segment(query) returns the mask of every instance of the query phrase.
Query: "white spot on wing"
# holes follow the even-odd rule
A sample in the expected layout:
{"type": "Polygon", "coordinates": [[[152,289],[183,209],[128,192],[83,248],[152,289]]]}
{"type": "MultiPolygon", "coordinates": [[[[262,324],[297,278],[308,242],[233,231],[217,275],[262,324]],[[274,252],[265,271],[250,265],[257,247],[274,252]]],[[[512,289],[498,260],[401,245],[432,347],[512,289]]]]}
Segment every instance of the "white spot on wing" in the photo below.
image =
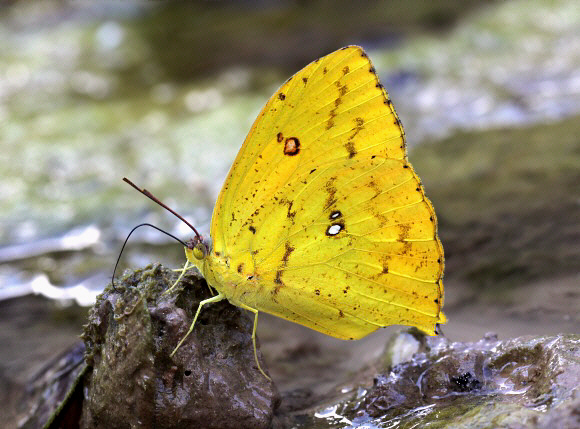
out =
{"type": "Polygon", "coordinates": [[[336,235],[341,231],[342,227],[342,226],[338,224],[333,224],[335,225],[331,225],[327,230],[327,234],[330,235],[336,235]]]}

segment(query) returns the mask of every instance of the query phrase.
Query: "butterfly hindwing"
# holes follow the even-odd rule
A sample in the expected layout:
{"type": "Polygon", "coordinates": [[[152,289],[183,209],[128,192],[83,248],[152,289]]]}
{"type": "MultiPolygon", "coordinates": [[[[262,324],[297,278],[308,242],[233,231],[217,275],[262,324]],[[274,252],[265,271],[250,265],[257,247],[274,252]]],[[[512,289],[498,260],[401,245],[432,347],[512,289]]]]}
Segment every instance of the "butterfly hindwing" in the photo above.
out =
{"type": "MultiPolygon", "coordinates": [[[[324,192],[305,193],[295,198],[296,209],[289,235],[272,250],[266,239],[256,254],[255,269],[260,286],[256,305],[271,313],[280,305],[295,313],[310,316],[329,312],[333,317],[317,317],[315,322],[319,325],[332,323],[331,335],[343,338],[359,338],[358,332],[368,334],[379,327],[397,323],[414,325],[432,333],[434,321],[439,319],[442,290],[442,250],[436,236],[433,209],[425,198],[417,178],[404,161],[376,157],[372,160],[350,161],[340,168],[336,166],[317,179],[324,184],[334,183],[334,188],[313,185],[312,189],[324,189],[324,192]],[[316,311],[304,311],[304,306],[321,307],[316,311]]],[[[271,229],[267,223],[263,226],[265,238],[271,229]]],[[[303,324],[312,327],[311,322],[305,318],[303,324]]]]}

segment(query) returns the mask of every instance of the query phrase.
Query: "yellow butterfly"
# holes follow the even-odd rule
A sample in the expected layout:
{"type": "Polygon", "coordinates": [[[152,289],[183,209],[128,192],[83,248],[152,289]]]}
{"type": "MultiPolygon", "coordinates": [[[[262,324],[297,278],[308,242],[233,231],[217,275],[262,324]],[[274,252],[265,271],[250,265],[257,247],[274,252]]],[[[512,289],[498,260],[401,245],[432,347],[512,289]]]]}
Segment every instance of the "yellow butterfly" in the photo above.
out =
{"type": "Polygon", "coordinates": [[[431,335],[435,335],[435,325],[447,321],[443,313],[443,249],[437,234],[437,223],[433,207],[425,195],[420,181],[407,159],[404,132],[398,117],[368,57],[360,47],[348,46],[313,62],[293,76],[275,93],[261,111],[230,170],[214,209],[210,229],[211,241],[196,236],[185,251],[188,259],[219,294],[201,302],[188,334],[192,331],[202,305],[224,299],[255,314],[253,338],[255,351],[255,334],[258,312],[263,311],[340,339],[359,339],[382,327],[394,324],[412,325],[431,335]]]}

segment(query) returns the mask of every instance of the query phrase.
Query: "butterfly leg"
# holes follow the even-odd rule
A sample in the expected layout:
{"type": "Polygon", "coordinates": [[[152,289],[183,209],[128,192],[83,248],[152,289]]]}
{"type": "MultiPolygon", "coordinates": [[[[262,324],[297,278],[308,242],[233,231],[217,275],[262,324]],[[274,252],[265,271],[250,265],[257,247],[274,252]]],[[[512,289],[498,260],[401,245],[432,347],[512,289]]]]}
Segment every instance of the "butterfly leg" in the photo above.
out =
{"type": "MultiPolygon", "coordinates": [[[[176,269],[172,271],[181,273],[177,280],[174,283],[170,288],[166,290],[163,294],[166,294],[172,291],[179,283],[183,277],[186,272],[193,267],[193,264],[190,264],[189,260],[186,260],[184,267],[180,269],[176,269]]],[[[215,291],[208,284],[208,285],[207,285],[211,295],[213,296],[215,295],[215,291]]]]}
{"type": "MultiPolygon", "coordinates": [[[[163,294],[166,294],[172,291],[179,283],[187,271],[193,267],[193,264],[190,264],[189,260],[186,260],[184,267],[180,269],[176,269],[172,271],[181,273],[177,280],[174,283],[170,288],[166,290],[163,294]]],[[[212,296],[216,294],[215,293],[213,289],[208,284],[208,288],[212,296]]]]}
{"type": "Polygon", "coordinates": [[[271,381],[271,379],[263,370],[259,362],[257,354],[256,340],[256,336],[258,317],[258,310],[255,309],[241,303],[240,307],[254,313],[254,321],[252,335],[252,340],[254,351],[254,355],[257,366],[259,370],[267,379],[271,381]]]}
{"type": "Polygon", "coordinates": [[[170,355],[172,358],[183,343],[188,336],[190,335],[194,328],[194,326],[199,315],[202,307],[206,304],[223,300],[226,297],[220,293],[219,294],[210,298],[203,300],[200,302],[197,310],[191,325],[188,331],[175,348],[170,355]]]}
{"type": "Polygon", "coordinates": [[[189,262],[189,260],[186,260],[184,267],[180,269],[174,270],[175,271],[180,271],[181,273],[178,278],[170,288],[166,290],[163,294],[166,294],[172,291],[179,283],[185,274],[191,266],[189,262]]]}

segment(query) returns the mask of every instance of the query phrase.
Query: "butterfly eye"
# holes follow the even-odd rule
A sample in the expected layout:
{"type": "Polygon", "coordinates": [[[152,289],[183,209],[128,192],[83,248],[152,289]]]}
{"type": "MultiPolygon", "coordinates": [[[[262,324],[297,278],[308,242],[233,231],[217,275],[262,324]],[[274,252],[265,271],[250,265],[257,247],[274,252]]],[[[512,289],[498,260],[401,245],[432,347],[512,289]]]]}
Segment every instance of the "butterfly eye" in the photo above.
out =
{"type": "Polygon", "coordinates": [[[199,260],[201,260],[205,258],[204,246],[203,243],[198,243],[194,248],[192,252],[193,252],[194,257],[199,260]]]}

